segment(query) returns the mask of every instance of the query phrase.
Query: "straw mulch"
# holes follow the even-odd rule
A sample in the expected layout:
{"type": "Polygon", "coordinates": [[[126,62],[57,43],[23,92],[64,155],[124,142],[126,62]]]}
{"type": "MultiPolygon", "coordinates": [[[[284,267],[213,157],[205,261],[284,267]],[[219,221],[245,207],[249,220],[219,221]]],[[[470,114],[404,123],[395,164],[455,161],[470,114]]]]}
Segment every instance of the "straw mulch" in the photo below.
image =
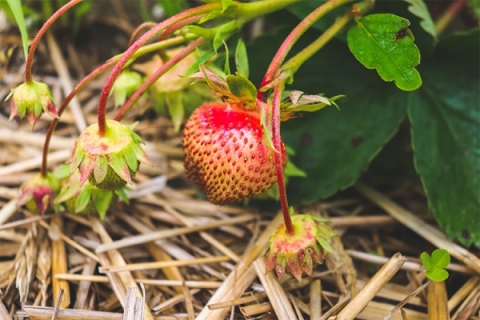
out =
{"type": "MultiPolygon", "coordinates": [[[[146,149],[155,167],[142,166],[129,193],[130,205],[120,202],[112,206],[104,222],[95,217],[79,216],[64,212],[56,215],[35,216],[26,209],[16,207],[19,185],[38,171],[45,131],[50,119],[42,118],[32,133],[25,122],[8,122],[8,104],[2,101],[0,127],[0,319],[74,319],[79,320],[130,319],[382,319],[389,314],[391,319],[479,319],[480,291],[480,262],[476,248],[469,251],[446,238],[427,213],[426,200],[418,183],[403,185],[394,190],[380,191],[361,184],[329,200],[321,201],[297,210],[328,218],[338,235],[332,242],[335,253],[328,255],[325,264],[315,269],[312,277],[306,277],[300,282],[287,275],[280,279],[273,273],[265,273],[264,255],[271,232],[281,221],[281,215],[274,216],[247,206],[218,207],[198,198],[197,190],[184,178],[180,139],[168,119],[145,111],[148,101],[144,99],[126,121],[142,117],[136,131],[147,141],[146,149]],[[422,292],[426,280],[418,257],[422,251],[430,252],[436,248],[446,248],[454,259],[449,267],[450,277],[445,283],[432,283],[422,292]]],[[[75,139],[83,125],[95,123],[95,109],[105,77],[88,85],[65,114],[51,144],[49,165],[52,169],[69,158],[75,139]]],[[[76,66],[74,53],[66,60],[53,36],[39,49],[55,63],[42,67],[60,76],[43,76],[39,69],[36,76],[51,85],[55,100],[60,101],[76,80],[69,76],[69,67],[76,66]]],[[[22,80],[21,66],[3,71],[6,76],[0,84],[0,101],[22,80]]]]}

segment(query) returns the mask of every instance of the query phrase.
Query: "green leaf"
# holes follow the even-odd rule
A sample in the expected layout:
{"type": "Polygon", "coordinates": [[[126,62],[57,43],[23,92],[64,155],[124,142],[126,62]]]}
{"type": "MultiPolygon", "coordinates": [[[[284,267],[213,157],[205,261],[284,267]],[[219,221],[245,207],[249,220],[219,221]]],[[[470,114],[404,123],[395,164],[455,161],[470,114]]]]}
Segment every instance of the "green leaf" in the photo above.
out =
{"type": "Polygon", "coordinates": [[[427,271],[429,270],[433,270],[434,266],[434,265],[430,256],[427,252],[422,252],[420,256],[420,257],[422,261],[423,265],[427,271]]]}
{"type": "Polygon", "coordinates": [[[457,238],[466,246],[473,244],[480,246],[480,171],[480,110],[478,106],[480,99],[480,64],[478,59],[480,45],[479,41],[480,33],[478,29],[470,33],[446,38],[440,43],[435,53],[435,59],[425,64],[422,71],[425,78],[424,87],[411,95],[408,112],[412,127],[412,137],[415,167],[420,176],[428,197],[429,205],[439,224],[450,237],[457,238]]]}
{"type": "Polygon", "coordinates": [[[432,252],[431,260],[434,265],[439,268],[446,268],[450,263],[451,259],[450,255],[447,250],[443,249],[437,249],[432,252]]]}
{"type": "Polygon", "coordinates": [[[426,274],[427,278],[435,282],[441,282],[446,280],[447,278],[448,280],[449,275],[448,271],[444,270],[445,269],[434,268],[433,270],[429,271],[426,272],[426,274]]]}
{"type": "Polygon", "coordinates": [[[435,38],[437,37],[436,31],[435,29],[435,25],[431,17],[427,7],[423,0],[403,0],[411,4],[408,8],[410,12],[421,19],[420,25],[424,30],[435,38]]]}
{"type": "Polygon", "coordinates": [[[130,204],[129,199],[125,191],[125,188],[120,189],[116,190],[115,189],[114,193],[127,204],[130,204]]]}
{"type": "Polygon", "coordinates": [[[450,256],[447,250],[443,249],[436,249],[431,256],[428,253],[424,252],[421,255],[422,263],[426,270],[426,276],[431,280],[436,282],[440,282],[446,280],[450,274],[444,269],[450,264],[450,256]]]}
{"type": "Polygon", "coordinates": [[[178,132],[183,121],[185,112],[184,109],[182,96],[183,92],[173,92],[171,93],[164,93],[165,99],[167,103],[168,108],[174,127],[175,132],[178,132]]]}
{"type": "Polygon", "coordinates": [[[23,11],[20,0],[7,0],[7,2],[15,18],[17,24],[20,30],[25,58],[27,58],[28,54],[28,40],[29,40],[23,11]]]}
{"type": "Polygon", "coordinates": [[[237,74],[238,75],[231,75],[227,76],[226,80],[231,93],[237,97],[251,101],[255,101],[256,97],[257,91],[254,85],[250,80],[245,77],[241,75],[237,74]]]}
{"type": "Polygon", "coordinates": [[[237,41],[237,45],[235,55],[235,60],[237,73],[247,78],[249,77],[249,68],[248,57],[246,48],[245,44],[241,38],[237,41]]]}
{"type": "Polygon", "coordinates": [[[402,18],[392,14],[373,14],[357,20],[355,25],[352,26],[348,32],[347,37],[348,45],[350,50],[359,61],[368,69],[376,69],[381,78],[385,81],[394,81],[397,87],[403,90],[408,91],[416,90],[421,86],[422,82],[421,76],[415,68],[420,62],[420,53],[414,42],[414,38],[408,27],[410,23],[407,19],[402,18]]]}

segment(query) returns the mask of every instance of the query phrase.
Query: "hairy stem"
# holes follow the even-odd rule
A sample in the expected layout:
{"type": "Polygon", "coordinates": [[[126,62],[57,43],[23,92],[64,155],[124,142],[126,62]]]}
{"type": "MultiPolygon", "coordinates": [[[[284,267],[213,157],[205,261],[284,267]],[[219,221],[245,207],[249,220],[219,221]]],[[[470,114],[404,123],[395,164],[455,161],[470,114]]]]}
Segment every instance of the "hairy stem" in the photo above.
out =
{"type": "MultiPolygon", "coordinates": [[[[260,89],[270,83],[274,78],[278,70],[289,52],[298,39],[319,19],[334,9],[353,0],[330,0],[319,7],[312,12],[299,23],[286,38],[280,47],[272,60],[260,85],[260,89]]],[[[258,93],[257,98],[264,101],[268,94],[259,90],[258,93]]]]}
{"type": "Polygon", "coordinates": [[[273,146],[278,151],[274,153],[276,167],[277,181],[278,186],[279,190],[280,200],[282,211],[283,216],[286,228],[288,234],[294,234],[294,229],[293,224],[290,216],[287,197],[283,170],[282,149],[282,145],[280,133],[280,107],[282,90],[283,84],[277,84],[274,88],[272,117],[273,119],[272,125],[273,137],[273,146]]]}
{"type": "Polygon", "coordinates": [[[55,129],[57,125],[60,120],[60,117],[70,102],[77,93],[87,84],[114,65],[116,61],[115,60],[111,60],[97,68],[88,75],[81,80],[64,100],[58,110],[58,117],[53,119],[47,131],[43,149],[41,169],[40,173],[43,178],[47,172],[47,163],[48,151],[51,138],[55,129]]]}
{"type": "Polygon", "coordinates": [[[28,55],[26,59],[25,70],[25,82],[31,82],[31,70],[33,61],[33,57],[41,39],[50,26],[65,12],[69,9],[84,0],[72,0],[63,6],[58,10],[44,23],[42,27],[38,32],[33,40],[29,50],[28,55]]]}
{"type": "Polygon", "coordinates": [[[138,88],[135,92],[122,107],[117,114],[115,118],[116,121],[121,121],[125,115],[131,108],[140,97],[141,95],[145,93],[147,89],[163,75],[180,61],[191,53],[201,44],[206,40],[204,38],[200,38],[188,45],[165,63],[153,74],[144,82],[140,88],[138,88]]]}
{"type": "Polygon", "coordinates": [[[213,3],[204,5],[184,11],[158,24],[143,35],[129,47],[112,71],[101,93],[98,109],[98,121],[99,135],[102,136],[105,134],[106,124],[106,105],[110,92],[115,80],[126,64],[135,52],[148,41],[164,29],[172,25],[190,17],[203,14],[222,7],[220,2],[213,3]]]}

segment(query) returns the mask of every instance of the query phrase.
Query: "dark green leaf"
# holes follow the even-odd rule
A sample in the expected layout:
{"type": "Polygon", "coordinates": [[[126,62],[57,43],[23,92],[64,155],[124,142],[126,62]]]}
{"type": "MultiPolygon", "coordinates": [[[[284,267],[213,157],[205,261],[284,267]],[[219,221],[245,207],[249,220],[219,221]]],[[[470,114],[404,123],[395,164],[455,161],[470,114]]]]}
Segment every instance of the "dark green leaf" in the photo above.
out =
{"type": "Polygon", "coordinates": [[[480,85],[479,42],[480,34],[478,29],[470,33],[448,38],[441,42],[435,54],[436,59],[424,65],[425,84],[421,91],[412,94],[408,110],[411,123],[415,165],[428,196],[429,205],[437,220],[450,237],[458,238],[463,244],[480,246],[480,168],[480,111],[479,107],[480,95],[480,85]]]}
{"type": "Polygon", "coordinates": [[[249,68],[248,57],[246,48],[245,44],[241,38],[240,38],[237,43],[236,51],[235,53],[235,57],[236,69],[238,73],[239,74],[247,78],[249,77],[249,68]]]}
{"type": "Polygon", "coordinates": [[[403,0],[411,4],[408,9],[410,12],[423,20],[420,23],[420,24],[424,30],[435,38],[436,38],[437,34],[436,35],[435,25],[431,17],[427,7],[424,1],[422,0],[403,0]]]}
{"type": "Polygon", "coordinates": [[[7,0],[7,1],[14,16],[21,33],[22,42],[25,58],[28,56],[28,34],[25,21],[24,14],[22,9],[21,2],[20,0],[7,0]]]}
{"type": "Polygon", "coordinates": [[[352,26],[348,32],[347,39],[350,50],[359,61],[368,69],[376,69],[381,78],[385,81],[394,81],[398,88],[407,91],[415,90],[421,86],[422,80],[419,73],[415,68],[420,62],[420,53],[414,42],[414,38],[408,27],[410,23],[407,19],[402,18],[392,14],[373,14],[357,20],[355,25],[352,26]]]}

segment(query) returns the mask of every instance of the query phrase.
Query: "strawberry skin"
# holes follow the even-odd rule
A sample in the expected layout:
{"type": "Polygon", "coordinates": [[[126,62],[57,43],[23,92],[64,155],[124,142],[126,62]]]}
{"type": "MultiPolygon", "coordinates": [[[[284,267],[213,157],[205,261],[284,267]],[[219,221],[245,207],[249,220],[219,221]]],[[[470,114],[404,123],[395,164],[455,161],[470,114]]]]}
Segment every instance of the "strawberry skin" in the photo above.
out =
{"type": "MultiPolygon", "coordinates": [[[[268,147],[263,133],[258,111],[247,111],[232,103],[219,102],[205,103],[197,108],[186,123],[183,136],[183,146],[185,154],[184,163],[187,177],[203,189],[209,201],[214,204],[221,205],[243,200],[264,192],[270,188],[277,180],[275,168],[274,151],[268,147]]],[[[283,165],[286,166],[287,158],[282,142],[282,153],[283,165]]]]}

